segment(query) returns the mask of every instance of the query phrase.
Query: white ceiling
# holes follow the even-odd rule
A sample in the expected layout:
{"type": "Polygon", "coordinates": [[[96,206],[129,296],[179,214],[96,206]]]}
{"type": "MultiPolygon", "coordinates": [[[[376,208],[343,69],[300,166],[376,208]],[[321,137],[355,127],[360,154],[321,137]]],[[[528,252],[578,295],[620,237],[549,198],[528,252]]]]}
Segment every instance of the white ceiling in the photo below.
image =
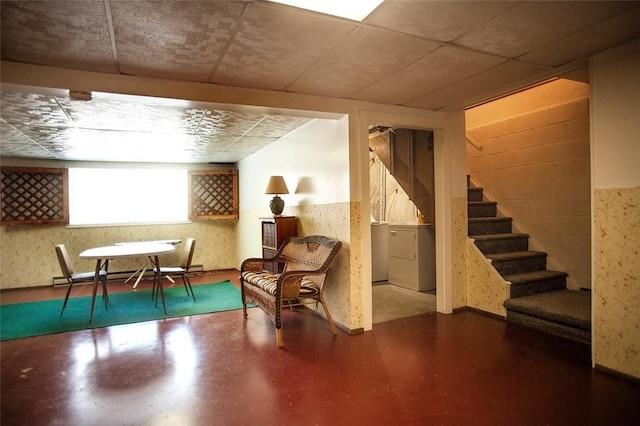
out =
{"type": "MultiPolygon", "coordinates": [[[[422,1],[386,0],[361,23],[262,1],[20,1],[1,0],[1,60],[73,69],[335,97],[445,111],[475,104],[584,65],[589,55],[640,37],[640,2],[634,1],[422,1]]],[[[139,161],[235,162],[309,121],[310,115],[268,112],[247,109],[230,111],[211,105],[110,97],[95,94],[92,103],[70,101],[64,92],[33,95],[21,88],[3,86],[0,155],[7,157],[131,161],[131,152],[141,149],[139,161]],[[148,156],[150,144],[158,153],[157,158],[148,156]]]]}

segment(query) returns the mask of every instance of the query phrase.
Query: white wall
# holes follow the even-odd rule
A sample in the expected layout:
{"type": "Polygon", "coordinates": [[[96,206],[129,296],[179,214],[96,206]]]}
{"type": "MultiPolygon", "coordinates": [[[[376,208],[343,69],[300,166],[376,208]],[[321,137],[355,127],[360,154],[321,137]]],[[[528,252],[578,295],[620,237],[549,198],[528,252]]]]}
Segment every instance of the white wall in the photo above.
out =
{"type": "Polygon", "coordinates": [[[594,184],[596,188],[625,188],[640,185],[640,169],[638,162],[640,155],[640,40],[619,47],[595,56],[593,60],[593,71],[591,80],[592,94],[592,124],[593,154],[597,160],[594,164],[594,184]]]}
{"type": "Polygon", "coordinates": [[[348,116],[338,120],[324,119],[315,119],[302,128],[266,147],[238,164],[239,176],[240,209],[245,210],[262,209],[266,207],[273,195],[263,194],[271,175],[283,175],[290,193],[286,195],[281,195],[285,202],[285,216],[288,207],[313,204],[324,204],[349,201],[350,197],[349,191],[348,116]]]}

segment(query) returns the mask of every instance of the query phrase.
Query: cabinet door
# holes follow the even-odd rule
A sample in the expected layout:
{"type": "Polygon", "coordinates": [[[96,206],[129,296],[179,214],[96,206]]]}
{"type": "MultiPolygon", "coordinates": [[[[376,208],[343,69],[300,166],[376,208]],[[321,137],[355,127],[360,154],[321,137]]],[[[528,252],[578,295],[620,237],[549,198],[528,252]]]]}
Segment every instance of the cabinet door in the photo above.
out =
{"type": "Polygon", "coordinates": [[[412,229],[394,228],[390,228],[388,241],[389,247],[389,256],[414,261],[416,258],[416,230],[412,229]]]}
{"type": "Polygon", "coordinates": [[[278,248],[277,234],[276,223],[274,222],[262,221],[262,243],[263,247],[267,247],[273,250],[277,250],[278,248]]]}

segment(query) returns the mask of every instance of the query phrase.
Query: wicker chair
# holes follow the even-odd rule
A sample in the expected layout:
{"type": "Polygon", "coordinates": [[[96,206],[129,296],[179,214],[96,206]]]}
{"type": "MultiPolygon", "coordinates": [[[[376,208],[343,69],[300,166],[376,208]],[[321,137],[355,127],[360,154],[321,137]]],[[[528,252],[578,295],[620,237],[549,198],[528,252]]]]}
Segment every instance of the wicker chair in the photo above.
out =
{"type": "Polygon", "coordinates": [[[311,236],[307,237],[291,237],[285,240],[275,255],[270,258],[253,258],[247,259],[242,263],[240,281],[244,318],[247,319],[247,304],[254,304],[263,309],[276,325],[276,342],[278,347],[283,346],[282,335],[281,310],[283,306],[290,307],[303,305],[314,302],[322,305],[333,334],[338,334],[323,296],[325,276],[341,246],[341,242],[321,236],[311,236]],[[267,271],[266,265],[272,262],[284,263],[284,268],[282,274],[273,274],[267,271]]]}

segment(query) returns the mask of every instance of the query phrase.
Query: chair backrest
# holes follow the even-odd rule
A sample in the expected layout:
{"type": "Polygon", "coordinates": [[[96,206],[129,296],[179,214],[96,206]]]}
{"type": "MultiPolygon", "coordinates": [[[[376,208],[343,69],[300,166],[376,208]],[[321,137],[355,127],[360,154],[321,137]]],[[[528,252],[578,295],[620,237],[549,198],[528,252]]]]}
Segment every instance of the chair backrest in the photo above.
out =
{"type": "Polygon", "coordinates": [[[187,270],[190,268],[195,248],[195,238],[188,238],[185,242],[184,254],[182,262],[179,266],[187,270]]]}
{"type": "Polygon", "coordinates": [[[63,274],[66,278],[70,278],[74,272],[72,263],[68,255],[66,248],[64,244],[60,244],[55,246],[56,254],[63,274]]]}
{"type": "Polygon", "coordinates": [[[327,271],[341,247],[341,242],[337,240],[332,240],[323,236],[309,236],[307,237],[292,237],[284,242],[281,251],[281,256],[286,260],[284,271],[316,271],[321,273],[327,271]]]}

